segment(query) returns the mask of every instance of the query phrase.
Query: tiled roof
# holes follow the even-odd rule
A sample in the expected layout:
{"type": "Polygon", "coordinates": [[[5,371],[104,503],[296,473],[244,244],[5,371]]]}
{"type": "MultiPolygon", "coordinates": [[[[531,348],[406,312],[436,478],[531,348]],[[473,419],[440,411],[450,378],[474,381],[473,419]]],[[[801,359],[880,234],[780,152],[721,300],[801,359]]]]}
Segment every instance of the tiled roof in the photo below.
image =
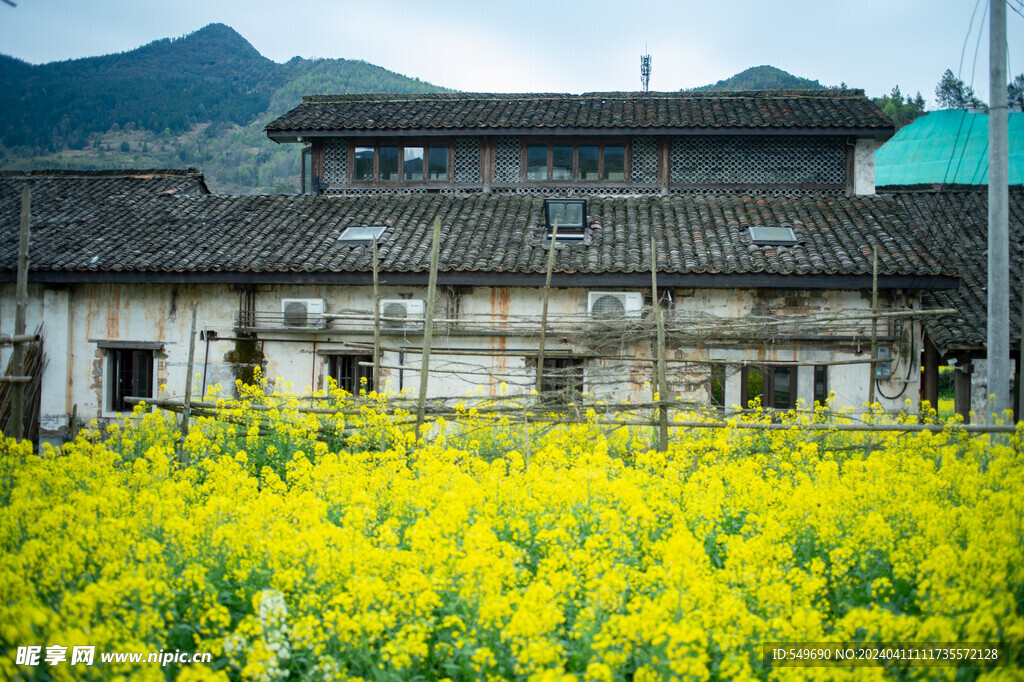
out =
{"type": "MultiPolygon", "coordinates": [[[[941,351],[959,348],[980,348],[987,344],[987,289],[988,267],[987,232],[988,210],[987,186],[977,189],[949,189],[938,191],[909,191],[887,195],[900,206],[911,221],[932,231],[940,249],[948,254],[961,277],[960,286],[955,289],[925,292],[924,299],[926,307],[956,308],[961,315],[925,319],[925,331],[941,351]]],[[[1022,277],[1024,273],[1024,261],[1021,251],[1024,240],[1024,187],[1014,186],[1009,189],[1010,269],[1010,319],[1011,343],[1015,349],[1020,340],[1022,277]]]]}
{"type": "MultiPolygon", "coordinates": [[[[69,221],[76,212],[96,210],[98,204],[108,198],[120,198],[143,200],[158,194],[210,194],[203,174],[195,168],[182,169],[90,170],[60,170],[0,171],[0,207],[4,221],[14,201],[17,214],[20,210],[20,198],[22,185],[29,180],[34,195],[39,195],[47,211],[55,217],[60,216],[69,221]]],[[[40,200],[33,196],[33,206],[40,200]]]]}
{"type": "Polygon", "coordinates": [[[893,122],[860,90],[782,90],[749,92],[591,93],[580,95],[554,94],[516,94],[440,93],[401,95],[321,95],[304,97],[301,104],[268,125],[266,130],[271,137],[328,132],[403,130],[490,131],[531,129],[539,132],[561,128],[589,130],[682,128],[751,130],[779,128],[893,130],[893,122]]]}
{"type": "MultiPolygon", "coordinates": [[[[280,196],[192,196],[121,191],[80,195],[70,203],[54,184],[43,184],[34,190],[31,260],[33,271],[316,273],[365,272],[371,270],[369,246],[338,243],[342,228],[357,225],[387,225],[380,243],[380,271],[422,273],[428,270],[431,223],[438,216],[444,224],[439,269],[448,272],[505,273],[544,273],[547,260],[542,197],[514,195],[423,195],[351,197],[280,196]]],[[[880,275],[928,276],[952,273],[931,253],[927,233],[902,218],[897,201],[884,197],[806,196],[786,197],[676,195],[665,197],[590,197],[587,220],[593,222],[585,242],[565,242],[556,253],[555,269],[561,273],[640,273],[649,271],[651,234],[658,243],[660,272],[726,274],[871,275],[873,244],[879,244],[880,275]],[[793,246],[760,246],[750,243],[747,226],[792,224],[799,243],[793,246]]],[[[10,182],[0,182],[0,271],[14,269],[19,200],[10,182]]]]}

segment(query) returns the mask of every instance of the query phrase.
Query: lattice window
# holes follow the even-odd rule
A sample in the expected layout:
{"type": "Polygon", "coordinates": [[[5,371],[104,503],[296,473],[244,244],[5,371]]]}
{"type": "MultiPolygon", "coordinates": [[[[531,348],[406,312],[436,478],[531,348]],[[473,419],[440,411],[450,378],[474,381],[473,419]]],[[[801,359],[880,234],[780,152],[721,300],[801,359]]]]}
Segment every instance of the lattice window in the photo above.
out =
{"type": "Polygon", "coordinates": [[[347,141],[343,140],[333,140],[326,143],[324,147],[324,165],[322,182],[327,183],[338,183],[342,184],[347,183],[348,169],[348,148],[347,141]]]}
{"type": "Polygon", "coordinates": [[[597,185],[581,186],[561,186],[538,187],[531,186],[521,187],[501,187],[493,188],[492,192],[496,194],[507,194],[548,196],[619,196],[642,195],[655,195],[660,193],[659,187],[609,187],[597,185]]]}
{"type": "Polygon", "coordinates": [[[369,196],[392,195],[405,195],[424,194],[428,191],[424,188],[392,187],[379,187],[377,188],[328,188],[322,193],[326,196],[369,196]]]}
{"type": "Polygon", "coordinates": [[[502,137],[497,139],[495,159],[495,183],[519,183],[521,179],[521,143],[519,137],[502,137]]]}
{"type": "Polygon", "coordinates": [[[460,138],[455,141],[454,174],[454,181],[458,183],[480,182],[480,147],[478,138],[460,138]]]}
{"type": "Polygon", "coordinates": [[[635,137],[632,142],[631,179],[633,184],[657,184],[657,143],[654,137],[635,137]]]}
{"type": "Polygon", "coordinates": [[[679,184],[730,184],[753,183],[776,184],[843,184],[845,180],[845,163],[844,144],[842,138],[824,138],[810,139],[792,136],[766,137],[719,137],[689,136],[674,138],[671,149],[671,182],[679,184]]]}
{"type": "Polygon", "coordinates": [[[669,189],[669,194],[694,195],[712,195],[717,196],[742,194],[760,196],[792,196],[815,195],[840,195],[846,192],[842,189],[813,189],[773,188],[769,189],[763,188],[715,188],[684,187],[669,189]]]}

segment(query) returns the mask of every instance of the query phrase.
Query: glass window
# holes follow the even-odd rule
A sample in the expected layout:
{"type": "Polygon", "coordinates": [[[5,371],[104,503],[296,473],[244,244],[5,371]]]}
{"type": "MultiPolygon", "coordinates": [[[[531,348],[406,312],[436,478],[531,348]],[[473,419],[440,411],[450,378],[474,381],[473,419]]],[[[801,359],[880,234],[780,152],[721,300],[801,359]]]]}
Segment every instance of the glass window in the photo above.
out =
{"type": "Polygon", "coordinates": [[[374,147],[356,147],[354,154],[355,158],[354,179],[358,181],[372,181],[374,178],[373,166],[374,166],[374,147]]]}
{"type": "Polygon", "coordinates": [[[408,181],[413,180],[422,180],[424,177],[423,173],[424,167],[424,147],[405,147],[403,157],[403,178],[408,181]]]}
{"type": "Polygon", "coordinates": [[[588,145],[579,147],[579,180],[599,180],[599,147],[588,145]]]}
{"type": "Polygon", "coordinates": [[[746,367],[744,376],[745,378],[745,393],[743,397],[743,408],[749,407],[749,403],[755,399],[761,398],[763,406],[764,392],[764,370],[760,367],[746,367]]]}
{"type": "Polygon", "coordinates": [[[814,391],[813,398],[815,402],[820,404],[825,405],[829,395],[827,370],[827,366],[823,365],[814,366],[814,391]]]}
{"type": "Polygon", "coordinates": [[[441,146],[431,146],[429,149],[429,156],[428,160],[429,168],[429,180],[448,180],[448,148],[441,146]]]}
{"type": "Polygon", "coordinates": [[[604,146],[604,169],[603,180],[618,180],[620,181],[625,179],[625,146],[604,146]]]}
{"type": "Polygon", "coordinates": [[[379,179],[383,181],[393,181],[399,179],[398,167],[399,151],[399,147],[379,147],[379,179]]]}
{"type": "Polygon", "coordinates": [[[111,411],[131,411],[134,405],[125,401],[125,397],[134,397],[153,398],[153,351],[146,349],[110,349],[108,356],[109,384],[107,393],[111,411]]]}
{"type": "Polygon", "coordinates": [[[771,407],[779,409],[788,409],[795,405],[792,394],[791,387],[791,377],[795,368],[785,367],[776,367],[773,371],[774,374],[773,379],[771,407]]]}
{"type": "Polygon", "coordinates": [[[547,180],[547,164],[548,158],[546,146],[527,146],[527,159],[526,163],[527,169],[527,180],[547,180]]]}
{"type": "Polygon", "coordinates": [[[796,408],[796,384],[797,368],[790,366],[750,366],[743,368],[741,398],[744,407],[749,407],[749,402],[760,397],[762,407],[785,410],[796,408]]]}
{"type": "Polygon", "coordinates": [[[552,151],[552,180],[571,180],[573,177],[573,146],[569,145],[554,145],[552,151]]]}

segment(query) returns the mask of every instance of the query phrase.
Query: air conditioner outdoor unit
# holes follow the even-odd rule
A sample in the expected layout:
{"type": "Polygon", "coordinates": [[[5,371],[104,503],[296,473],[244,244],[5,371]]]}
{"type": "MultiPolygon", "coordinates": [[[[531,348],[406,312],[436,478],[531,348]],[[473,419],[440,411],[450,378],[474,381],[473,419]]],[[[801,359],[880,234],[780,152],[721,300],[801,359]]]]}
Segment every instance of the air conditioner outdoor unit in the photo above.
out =
{"type": "Polygon", "coordinates": [[[324,326],[323,315],[325,311],[325,304],[323,299],[282,299],[281,306],[284,326],[290,328],[308,328],[324,326]]]}
{"type": "Polygon", "coordinates": [[[381,325],[383,329],[391,331],[422,330],[425,311],[425,301],[409,299],[381,299],[380,306],[381,325]]]}
{"type": "Polygon", "coordinates": [[[635,318],[640,316],[643,306],[643,299],[642,294],[635,292],[588,292],[588,313],[592,318],[609,320],[627,318],[635,318]]]}

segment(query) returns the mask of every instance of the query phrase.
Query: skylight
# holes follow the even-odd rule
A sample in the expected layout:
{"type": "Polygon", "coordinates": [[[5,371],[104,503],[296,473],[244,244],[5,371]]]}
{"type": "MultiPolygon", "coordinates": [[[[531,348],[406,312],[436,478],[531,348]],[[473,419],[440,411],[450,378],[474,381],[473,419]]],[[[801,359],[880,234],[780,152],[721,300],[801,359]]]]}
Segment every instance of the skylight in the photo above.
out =
{"type": "Polygon", "coordinates": [[[797,241],[794,231],[791,227],[776,226],[750,226],[748,229],[752,243],[759,245],[795,245],[797,241]]]}
{"type": "Polygon", "coordinates": [[[554,224],[558,222],[558,239],[583,239],[585,230],[587,213],[585,199],[560,199],[546,198],[545,203],[545,221],[546,233],[545,238],[549,238],[554,224]]]}
{"type": "Polygon", "coordinates": [[[383,226],[353,226],[344,229],[338,239],[339,242],[354,244],[369,244],[375,239],[379,240],[386,228],[383,226]]]}

